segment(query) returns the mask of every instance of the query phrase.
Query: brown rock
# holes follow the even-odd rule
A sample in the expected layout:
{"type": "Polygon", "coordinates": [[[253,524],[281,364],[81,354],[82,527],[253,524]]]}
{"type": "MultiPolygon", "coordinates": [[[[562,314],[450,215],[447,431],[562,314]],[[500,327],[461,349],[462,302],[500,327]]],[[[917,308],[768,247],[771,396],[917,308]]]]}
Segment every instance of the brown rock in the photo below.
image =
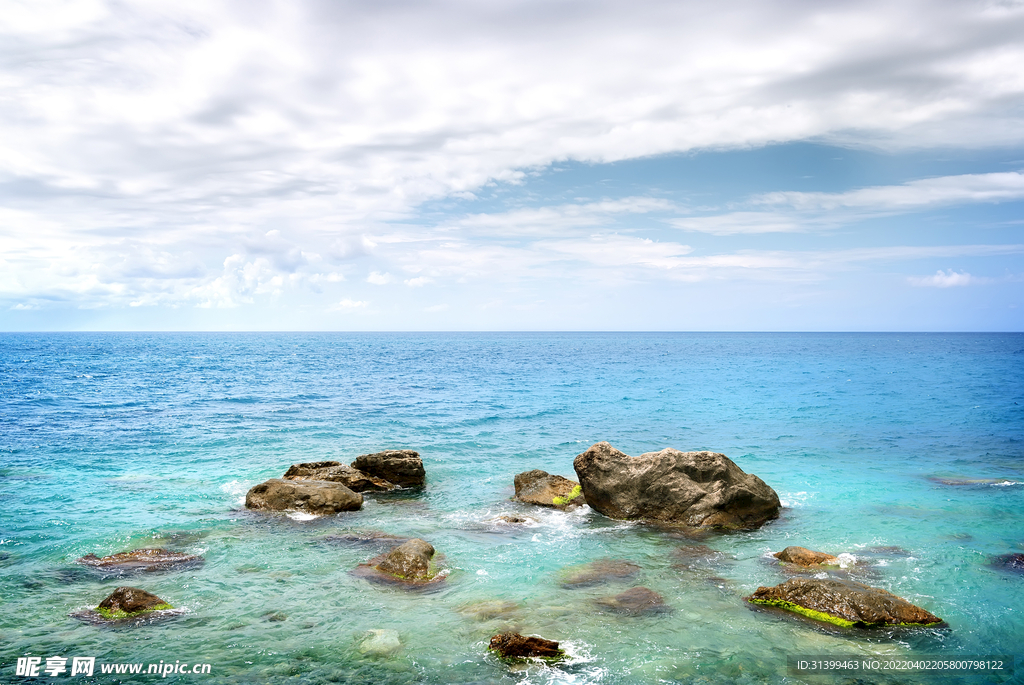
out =
{"type": "Polygon", "coordinates": [[[282,511],[289,510],[300,510],[321,515],[360,509],[363,501],[362,495],[354,492],[340,483],[321,481],[297,481],[281,479],[271,479],[250,489],[246,497],[246,508],[253,509],[282,511]]]}
{"type": "Polygon", "coordinates": [[[490,641],[489,649],[495,651],[504,659],[533,657],[556,658],[564,655],[563,650],[559,649],[559,643],[534,636],[526,637],[517,633],[506,632],[493,636],[490,641]]]}
{"type": "Polygon", "coordinates": [[[662,613],[668,611],[669,607],[664,604],[663,596],[645,587],[635,587],[617,595],[597,599],[596,604],[605,609],[619,613],[633,616],[656,613],[662,613]]]}
{"type": "Polygon", "coordinates": [[[565,570],[560,584],[564,587],[584,587],[619,580],[626,580],[635,577],[640,570],[640,566],[627,560],[607,559],[601,559],[579,566],[565,570]]]}
{"type": "Polygon", "coordinates": [[[552,475],[542,470],[536,469],[518,474],[514,477],[515,493],[514,499],[529,504],[562,509],[574,508],[586,504],[585,499],[578,483],[557,475],[552,475]]]}
{"type": "Polygon", "coordinates": [[[386,491],[396,489],[396,485],[380,478],[370,476],[351,466],[335,461],[325,461],[297,464],[291,465],[282,478],[289,480],[316,481],[339,482],[355,492],[376,491],[386,491]]]}
{"type": "Polygon", "coordinates": [[[927,625],[943,622],[938,617],[883,589],[848,580],[807,578],[793,578],[775,587],[761,587],[745,600],[754,604],[773,606],[814,618],[845,626],[863,627],[885,625],[927,625]]]}
{"type": "Polygon", "coordinates": [[[93,554],[88,554],[78,559],[76,563],[92,567],[105,573],[122,574],[137,572],[154,572],[194,567],[203,564],[202,557],[179,552],[174,552],[161,548],[145,548],[111,555],[100,558],[93,554]]]}
{"type": "Polygon", "coordinates": [[[1024,573],[1024,554],[1020,553],[1010,553],[1012,554],[1000,555],[993,559],[993,566],[1000,569],[1011,571],[1019,573],[1024,573]]]}
{"type": "Polygon", "coordinates": [[[431,567],[431,561],[435,554],[433,546],[421,539],[413,538],[387,552],[376,557],[354,569],[353,574],[371,581],[401,586],[411,589],[435,585],[445,579],[446,575],[442,573],[436,573],[431,567]]]}
{"type": "Polygon", "coordinates": [[[597,511],[612,518],[676,521],[692,526],[708,526],[733,529],[758,527],[767,521],[778,517],[781,505],[776,492],[755,475],[745,473],[725,455],[711,452],[681,452],[672,448],[631,458],[605,442],[599,442],[575,458],[574,466],[588,504],[597,511]]]}
{"type": "Polygon", "coordinates": [[[402,487],[423,487],[425,483],[425,472],[422,460],[417,452],[410,450],[388,450],[372,454],[362,455],[352,462],[351,466],[367,475],[381,479],[402,487]]]}
{"type": "Polygon", "coordinates": [[[172,608],[168,603],[155,595],[139,588],[125,586],[117,588],[97,606],[97,610],[106,617],[129,617],[141,613],[158,609],[172,608]]]}
{"type": "Polygon", "coordinates": [[[717,568],[730,559],[729,555],[703,544],[694,544],[676,548],[672,554],[675,560],[673,568],[683,571],[706,571],[717,568]]]}
{"type": "Polygon", "coordinates": [[[833,555],[797,546],[789,546],[780,552],[774,553],[773,556],[780,561],[799,565],[805,567],[813,565],[838,565],[839,561],[837,557],[833,555]]]}

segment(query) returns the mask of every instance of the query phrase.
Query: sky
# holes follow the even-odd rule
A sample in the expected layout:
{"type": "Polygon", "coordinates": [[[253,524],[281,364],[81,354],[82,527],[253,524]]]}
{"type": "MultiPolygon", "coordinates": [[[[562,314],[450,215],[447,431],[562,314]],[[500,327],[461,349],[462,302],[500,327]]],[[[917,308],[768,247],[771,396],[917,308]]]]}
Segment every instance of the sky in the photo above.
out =
{"type": "Polygon", "coordinates": [[[744,1],[472,0],[99,1],[0,0],[0,331],[98,330],[323,331],[537,330],[766,331],[1023,331],[1024,318],[1024,0],[744,1]]]}

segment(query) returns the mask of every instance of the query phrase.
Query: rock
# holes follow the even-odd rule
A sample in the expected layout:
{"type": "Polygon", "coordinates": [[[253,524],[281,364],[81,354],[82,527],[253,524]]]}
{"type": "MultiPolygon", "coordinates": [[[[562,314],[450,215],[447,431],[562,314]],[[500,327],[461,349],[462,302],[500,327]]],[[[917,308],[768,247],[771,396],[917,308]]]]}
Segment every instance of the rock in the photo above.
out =
{"type": "Polygon", "coordinates": [[[563,571],[561,586],[570,588],[591,586],[617,580],[627,580],[635,577],[640,570],[640,566],[630,561],[611,559],[601,559],[576,567],[572,567],[563,571]]]}
{"type": "Polygon", "coordinates": [[[780,552],[774,553],[772,556],[783,562],[791,563],[806,567],[814,565],[820,565],[839,566],[839,560],[836,556],[818,551],[814,551],[798,546],[789,546],[780,552]]]}
{"type": "Polygon", "coordinates": [[[669,607],[665,604],[662,596],[646,587],[635,587],[617,595],[597,599],[596,604],[605,609],[619,613],[633,616],[656,613],[662,613],[668,611],[669,607]]]}
{"type": "Polygon", "coordinates": [[[423,487],[425,483],[425,472],[422,460],[417,452],[410,450],[388,450],[377,453],[358,456],[351,466],[367,475],[381,479],[402,487],[423,487]]]}
{"type": "Polygon", "coordinates": [[[408,541],[412,538],[390,534],[382,531],[372,530],[357,531],[359,530],[325,536],[319,540],[324,543],[364,548],[391,549],[403,543],[408,541]]]}
{"type": "Polygon", "coordinates": [[[387,491],[395,489],[396,485],[388,481],[370,476],[351,466],[335,461],[325,461],[297,464],[292,465],[282,477],[287,480],[340,482],[354,492],[377,491],[387,491]]]}
{"type": "Polygon", "coordinates": [[[928,625],[941,623],[942,619],[883,589],[871,587],[854,581],[831,578],[792,578],[775,587],[761,587],[745,600],[753,604],[773,606],[816,619],[847,627],[852,626],[864,627],[886,625],[928,625]]]}
{"type": "Polygon", "coordinates": [[[514,525],[529,525],[538,522],[536,518],[512,515],[501,515],[486,521],[490,522],[514,525]]]}
{"type": "Polygon", "coordinates": [[[558,475],[552,475],[538,469],[516,474],[514,479],[515,493],[514,499],[529,504],[562,509],[568,509],[586,504],[580,484],[558,475]]]}
{"type": "Polygon", "coordinates": [[[1020,485],[1017,481],[1005,478],[977,478],[955,477],[948,477],[930,476],[929,480],[941,485],[957,487],[1000,486],[1007,486],[1020,485]]]}
{"type": "Polygon", "coordinates": [[[514,618],[520,613],[520,605],[514,602],[502,600],[486,600],[461,606],[456,610],[460,614],[472,618],[477,621],[486,621],[498,618],[514,618]]]}
{"type": "Polygon", "coordinates": [[[296,481],[281,479],[271,479],[250,489],[246,497],[246,507],[251,509],[283,511],[288,510],[300,510],[315,514],[329,514],[360,509],[363,501],[362,495],[354,492],[340,483],[321,481],[296,481]]]}
{"type": "Polygon", "coordinates": [[[421,539],[413,538],[389,551],[372,559],[367,563],[359,565],[354,571],[355,575],[371,580],[381,581],[410,586],[421,586],[443,580],[445,576],[434,571],[431,567],[431,561],[435,553],[433,546],[421,539]]]}
{"type": "Polygon", "coordinates": [[[501,658],[508,659],[533,657],[550,658],[559,658],[564,656],[564,651],[558,648],[560,643],[535,636],[526,637],[517,633],[507,632],[493,636],[490,641],[489,649],[496,652],[501,658]]]}
{"type": "Polygon", "coordinates": [[[727,554],[703,544],[694,544],[681,547],[674,550],[672,554],[674,558],[673,568],[682,571],[707,571],[717,568],[731,559],[727,554]]]}
{"type": "Polygon", "coordinates": [[[1024,554],[1020,553],[1010,553],[1012,554],[1001,555],[994,558],[993,562],[993,566],[1005,570],[1013,571],[1019,573],[1024,573],[1024,554]]]}
{"type": "Polygon", "coordinates": [[[390,629],[371,629],[365,633],[363,638],[358,647],[358,651],[363,654],[373,656],[389,656],[400,650],[402,646],[398,631],[390,629]]]}
{"type": "Polygon", "coordinates": [[[145,548],[111,555],[100,558],[90,553],[78,559],[76,563],[88,566],[103,572],[117,575],[139,572],[153,572],[175,570],[198,566],[203,563],[202,557],[178,552],[174,552],[161,548],[145,548]]]}
{"type": "Polygon", "coordinates": [[[117,588],[97,606],[96,610],[105,620],[116,620],[133,617],[145,613],[160,610],[173,608],[170,604],[153,594],[138,588],[124,586],[117,588]]]}
{"type": "Polygon", "coordinates": [[[575,458],[574,466],[588,504],[597,511],[612,518],[678,521],[690,526],[708,526],[731,529],[756,527],[779,516],[780,502],[776,492],[755,475],[745,473],[725,455],[711,452],[682,452],[670,448],[632,458],[604,442],[599,442],[575,458]]]}
{"type": "Polygon", "coordinates": [[[433,546],[417,537],[400,545],[384,555],[375,566],[380,571],[409,580],[424,580],[429,579],[429,563],[435,552],[433,546]]]}

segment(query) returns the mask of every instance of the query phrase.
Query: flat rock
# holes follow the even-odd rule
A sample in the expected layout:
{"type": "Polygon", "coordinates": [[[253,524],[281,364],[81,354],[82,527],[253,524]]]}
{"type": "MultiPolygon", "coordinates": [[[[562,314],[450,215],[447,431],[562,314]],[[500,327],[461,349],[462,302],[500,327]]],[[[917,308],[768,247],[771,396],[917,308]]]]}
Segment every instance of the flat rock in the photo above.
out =
{"type": "Polygon", "coordinates": [[[371,629],[365,633],[359,645],[358,650],[361,654],[373,656],[389,656],[400,650],[402,646],[398,631],[390,629],[371,629]]]}
{"type": "Polygon", "coordinates": [[[419,488],[425,486],[425,472],[421,457],[417,452],[410,450],[387,450],[381,452],[358,456],[351,466],[367,475],[387,481],[398,486],[419,488]]]}
{"type": "Polygon", "coordinates": [[[280,479],[271,479],[250,489],[246,497],[246,507],[250,509],[283,511],[290,510],[300,510],[315,514],[324,515],[360,509],[363,502],[362,495],[354,492],[341,483],[322,481],[300,481],[280,479]]]}
{"type": "Polygon", "coordinates": [[[1019,485],[1018,481],[1005,478],[979,478],[957,477],[948,477],[932,476],[927,479],[933,482],[941,485],[957,487],[1000,486],[1008,486],[1019,485]]]}
{"type": "Polygon", "coordinates": [[[645,587],[635,587],[619,594],[598,599],[594,602],[601,608],[622,614],[633,616],[667,612],[669,608],[661,595],[645,587]]]}
{"type": "Polygon", "coordinates": [[[353,467],[336,461],[323,461],[297,464],[292,465],[285,473],[283,478],[289,480],[318,481],[337,482],[344,485],[354,492],[377,491],[388,491],[394,489],[398,486],[386,480],[368,475],[353,467]]]}
{"type": "Polygon", "coordinates": [[[371,530],[357,530],[324,536],[320,541],[325,543],[362,548],[391,549],[408,541],[413,538],[394,535],[383,531],[371,530]]]}
{"type": "Polygon", "coordinates": [[[708,451],[682,452],[671,448],[634,457],[624,454],[606,442],[599,442],[575,458],[574,467],[587,502],[595,510],[612,518],[675,521],[691,526],[704,526],[729,529],[754,528],[778,517],[781,505],[776,492],[755,475],[745,473],[725,455],[708,451]]]}
{"type": "Polygon", "coordinates": [[[919,607],[883,589],[868,586],[854,581],[831,578],[792,578],[775,587],[761,587],[745,600],[753,604],[772,606],[816,619],[844,626],[867,627],[885,625],[927,625],[941,623],[942,619],[919,607]]]}
{"type": "Polygon", "coordinates": [[[822,565],[835,566],[839,566],[839,559],[833,555],[797,546],[789,546],[783,550],[772,555],[775,558],[783,562],[796,564],[805,567],[822,565]]]}
{"type": "Polygon", "coordinates": [[[642,570],[640,566],[630,561],[614,559],[600,559],[589,563],[567,569],[562,572],[561,585],[568,588],[590,586],[615,581],[622,581],[634,578],[642,570]]]}
{"type": "Polygon", "coordinates": [[[109,555],[101,558],[93,554],[88,554],[78,559],[76,563],[91,567],[106,574],[149,573],[163,571],[178,570],[199,566],[204,562],[202,557],[160,548],[145,548],[109,555]]]}
{"type": "Polygon", "coordinates": [[[489,649],[496,652],[501,657],[506,659],[536,657],[547,658],[558,658],[564,656],[564,651],[560,649],[558,642],[534,636],[527,637],[517,633],[507,632],[493,636],[490,641],[489,649]]]}
{"type": "Polygon", "coordinates": [[[536,469],[515,475],[514,481],[515,491],[514,499],[524,503],[561,509],[573,508],[586,504],[580,484],[560,476],[550,474],[542,470],[536,469]]]}

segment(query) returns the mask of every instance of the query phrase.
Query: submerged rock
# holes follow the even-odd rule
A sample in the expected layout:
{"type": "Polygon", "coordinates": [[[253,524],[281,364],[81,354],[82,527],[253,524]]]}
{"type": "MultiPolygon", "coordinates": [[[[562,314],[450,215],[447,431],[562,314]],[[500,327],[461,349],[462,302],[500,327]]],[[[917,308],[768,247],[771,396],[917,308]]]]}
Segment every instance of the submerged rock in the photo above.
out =
{"type": "Polygon", "coordinates": [[[423,487],[425,483],[425,472],[421,457],[417,452],[410,450],[387,450],[381,452],[359,456],[350,466],[370,476],[384,480],[401,487],[423,487]]]}
{"type": "Polygon", "coordinates": [[[148,573],[162,571],[177,570],[198,566],[203,563],[202,557],[179,552],[174,552],[161,548],[145,548],[109,555],[101,558],[91,553],[79,558],[76,563],[88,566],[108,574],[148,573]]]}
{"type": "Polygon", "coordinates": [[[588,504],[597,511],[612,518],[676,521],[692,526],[707,526],[732,529],[757,527],[779,516],[780,502],[776,492],[755,475],[745,473],[725,455],[711,452],[681,452],[671,448],[634,457],[624,454],[606,442],[599,442],[575,458],[574,466],[588,504]]]}
{"type": "Polygon", "coordinates": [[[362,495],[354,492],[341,483],[322,481],[297,481],[281,479],[271,479],[250,489],[246,497],[246,507],[250,509],[283,511],[288,510],[300,510],[315,514],[332,514],[343,511],[359,510],[363,502],[362,495]]]}
{"type": "Polygon", "coordinates": [[[580,484],[560,476],[549,474],[543,470],[536,469],[515,475],[514,479],[515,493],[514,499],[528,504],[563,509],[573,508],[586,504],[580,484]]]}
{"type": "Polygon", "coordinates": [[[753,604],[776,607],[812,618],[842,626],[868,627],[886,625],[929,625],[941,623],[942,619],[881,588],[875,588],[850,580],[807,578],[793,578],[775,587],[761,587],[745,600],[753,604]]]}
{"type": "Polygon", "coordinates": [[[384,554],[380,555],[357,567],[354,572],[358,576],[371,580],[390,582],[410,586],[424,586],[444,579],[444,575],[436,572],[431,563],[435,553],[433,546],[421,539],[413,538],[384,554]]]}
{"type": "Polygon", "coordinates": [[[515,602],[503,600],[485,600],[461,606],[456,610],[459,614],[473,619],[477,621],[486,621],[498,618],[514,618],[519,614],[521,608],[519,604],[515,602]]]}
{"type": "Polygon", "coordinates": [[[628,560],[606,559],[600,559],[583,565],[567,569],[562,572],[561,585],[568,588],[590,586],[618,580],[627,580],[636,576],[642,568],[638,565],[628,560]]]}
{"type": "Polygon", "coordinates": [[[358,647],[358,651],[363,654],[373,656],[389,656],[400,650],[402,646],[398,631],[390,629],[371,629],[364,634],[363,638],[358,647]]]}
{"type": "Polygon", "coordinates": [[[796,564],[800,566],[808,567],[813,565],[818,566],[822,565],[835,566],[839,566],[839,559],[833,555],[797,546],[789,546],[780,552],[774,553],[772,556],[783,562],[796,564]]]}
{"type": "Polygon", "coordinates": [[[1005,478],[979,478],[930,476],[928,479],[933,482],[941,485],[957,487],[986,486],[1011,486],[1021,484],[1017,481],[1005,478]]]}
{"type": "Polygon", "coordinates": [[[495,652],[504,659],[509,659],[535,657],[548,658],[559,658],[564,656],[564,650],[559,649],[559,643],[539,637],[533,636],[527,637],[517,633],[507,632],[492,636],[489,645],[489,649],[495,652]]]}
{"type": "Polygon", "coordinates": [[[344,485],[354,492],[377,491],[387,491],[395,489],[397,485],[388,481],[368,475],[351,466],[335,461],[324,461],[296,464],[292,465],[285,473],[283,478],[287,480],[318,481],[338,482],[344,485]]]}
{"type": "Polygon", "coordinates": [[[600,598],[595,601],[600,607],[614,612],[633,616],[666,612],[670,610],[661,595],[645,587],[635,587],[617,595],[600,598]]]}
{"type": "Polygon", "coordinates": [[[673,568],[682,571],[708,571],[719,567],[732,558],[727,554],[703,544],[693,544],[677,548],[671,553],[674,559],[673,568]]]}
{"type": "Polygon", "coordinates": [[[413,538],[399,536],[376,530],[367,530],[361,531],[357,530],[324,536],[320,541],[326,543],[337,545],[343,545],[355,547],[368,547],[382,549],[391,549],[413,538]]]}
{"type": "Polygon", "coordinates": [[[998,556],[993,559],[993,566],[1001,569],[1020,573],[1024,573],[1024,554],[1020,553],[1012,553],[998,556]]]}

